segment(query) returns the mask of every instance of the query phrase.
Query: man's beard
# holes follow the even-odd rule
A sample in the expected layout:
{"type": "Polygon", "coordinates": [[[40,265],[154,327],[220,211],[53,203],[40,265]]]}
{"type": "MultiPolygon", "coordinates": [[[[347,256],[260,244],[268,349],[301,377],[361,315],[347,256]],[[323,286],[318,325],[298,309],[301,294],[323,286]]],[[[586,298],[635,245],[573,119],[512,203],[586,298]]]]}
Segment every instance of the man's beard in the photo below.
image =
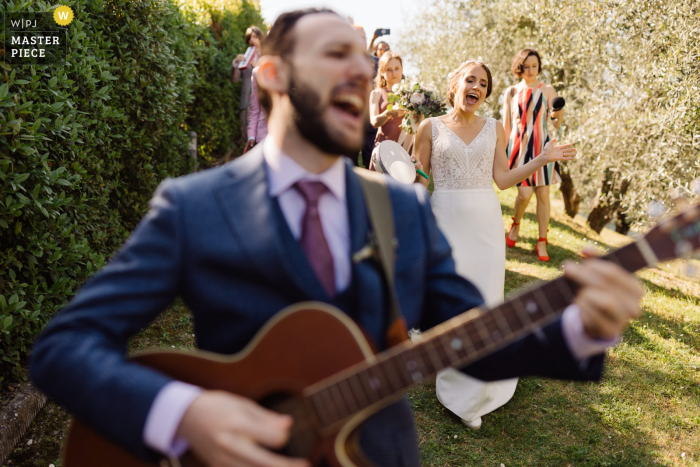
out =
{"type": "Polygon", "coordinates": [[[340,132],[328,127],[322,117],[325,110],[321,103],[321,97],[314,91],[296,79],[296,74],[292,68],[290,76],[290,86],[289,97],[294,109],[293,119],[296,127],[302,136],[321,151],[328,154],[339,155],[355,155],[361,150],[362,144],[361,138],[356,144],[347,138],[340,132]]]}

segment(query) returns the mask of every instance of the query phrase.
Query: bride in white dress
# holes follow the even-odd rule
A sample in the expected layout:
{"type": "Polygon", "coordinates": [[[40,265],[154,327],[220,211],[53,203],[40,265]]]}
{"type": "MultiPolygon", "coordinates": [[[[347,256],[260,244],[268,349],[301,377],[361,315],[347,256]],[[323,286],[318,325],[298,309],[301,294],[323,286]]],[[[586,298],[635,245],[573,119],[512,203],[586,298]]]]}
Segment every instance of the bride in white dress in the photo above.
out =
{"type": "MultiPolygon", "coordinates": [[[[503,302],[505,270],[505,236],[500,204],[493,187],[494,180],[500,191],[512,187],[549,162],[573,159],[576,151],[570,145],[554,146],[554,140],[547,144],[540,155],[523,166],[510,170],[505,152],[506,138],[503,125],[495,119],[475,116],[475,112],[491,93],[492,87],[491,71],[483,62],[467,61],[449,75],[448,99],[455,110],[446,115],[425,120],[420,125],[416,139],[416,154],[426,173],[432,171],[434,186],[431,202],[438,224],[451,246],[457,273],[471,281],[480,291],[488,307],[503,302]]],[[[441,403],[461,418],[464,424],[471,428],[481,427],[481,417],[506,403],[514,395],[517,379],[492,382],[483,382],[451,369],[439,373],[436,382],[437,396],[441,403]]]]}

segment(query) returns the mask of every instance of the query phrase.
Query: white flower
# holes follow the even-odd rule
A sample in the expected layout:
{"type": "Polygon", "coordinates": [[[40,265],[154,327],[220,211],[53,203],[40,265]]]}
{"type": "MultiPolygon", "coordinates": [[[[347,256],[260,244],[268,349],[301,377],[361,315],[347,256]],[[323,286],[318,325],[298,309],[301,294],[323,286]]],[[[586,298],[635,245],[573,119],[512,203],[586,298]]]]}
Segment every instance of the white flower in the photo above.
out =
{"type": "Polygon", "coordinates": [[[425,95],[422,93],[413,93],[410,99],[411,104],[418,105],[420,105],[424,103],[425,99],[425,95]]]}
{"type": "Polygon", "coordinates": [[[396,84],[392,87],[392,91],[395,92],[397,92],[400,88],[399,89],[399,85],[398,83],[396,84]]]}

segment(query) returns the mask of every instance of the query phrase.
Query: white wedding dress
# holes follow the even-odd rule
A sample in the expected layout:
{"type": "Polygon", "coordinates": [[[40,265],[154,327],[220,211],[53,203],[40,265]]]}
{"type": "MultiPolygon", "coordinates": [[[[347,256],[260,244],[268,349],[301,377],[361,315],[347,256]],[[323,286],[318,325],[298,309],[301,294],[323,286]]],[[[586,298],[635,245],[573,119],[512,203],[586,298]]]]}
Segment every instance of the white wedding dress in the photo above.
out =
{"type": "MultiPolygon", "coordinates": [[[[505,264],[505,237],[500,204],[493,187],[493,167],[497,136],[495,119],[488,118],[479,134],[468,146],[438,118],[431,118],[432,132],[432,146],[431,163],[434,185],[431,202],[438,224],[451,246],[457,272],[478,287],[488,307],[502,303],[504,296],[505,264]]],[[[518,378],[493,382],[483,382],[452,369],[439,372],[436,381],[436,395],[444,406],[464,420],[481,422],[479,418],[503,405],[513,397],[518,378]]]]}

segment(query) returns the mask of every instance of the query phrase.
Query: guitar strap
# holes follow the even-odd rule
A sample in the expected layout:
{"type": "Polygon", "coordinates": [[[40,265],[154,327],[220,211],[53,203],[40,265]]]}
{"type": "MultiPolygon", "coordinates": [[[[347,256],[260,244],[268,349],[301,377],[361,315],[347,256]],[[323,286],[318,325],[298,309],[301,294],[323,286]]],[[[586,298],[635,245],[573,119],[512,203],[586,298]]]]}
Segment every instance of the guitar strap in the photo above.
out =
{"type": "Polygon", "coordinates": [[[373,234],[374,252],[384,276],[390,300],[386,341],[388,346],[392,347],[408,339],[408,332],[405,319],[401,313],[394,283],[395,264],[396,260],[395,250],[397,242],[395,236],[393,214],[390,197],[385,181],[384,176],[379,173],[356,167],[354,169],[360,181],[368,211],[373,234]]]}

